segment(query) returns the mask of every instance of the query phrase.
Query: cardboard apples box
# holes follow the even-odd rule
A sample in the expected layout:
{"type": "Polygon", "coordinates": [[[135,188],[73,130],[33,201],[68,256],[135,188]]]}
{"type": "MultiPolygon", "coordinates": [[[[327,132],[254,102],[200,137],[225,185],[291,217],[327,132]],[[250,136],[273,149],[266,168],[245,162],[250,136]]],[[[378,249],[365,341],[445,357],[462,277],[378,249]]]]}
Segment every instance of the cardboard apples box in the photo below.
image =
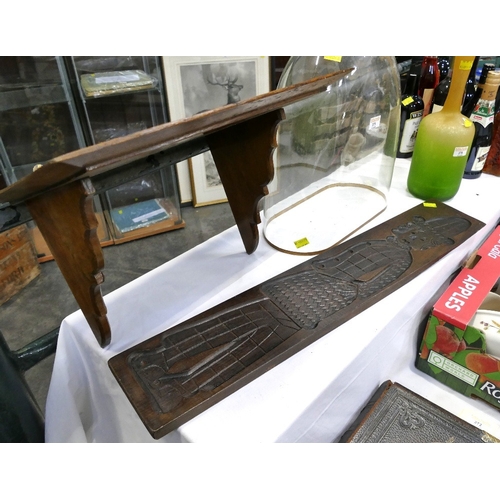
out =
{"type": "Polygon", "coordinates": [[[500,296],[491,292],[500,277],[500,227],[497,227],[460,272],[433,307],[421,342],[416,364],[418,369],[461,393],[470,397],[482,399],[500,410],[500,296]]]}

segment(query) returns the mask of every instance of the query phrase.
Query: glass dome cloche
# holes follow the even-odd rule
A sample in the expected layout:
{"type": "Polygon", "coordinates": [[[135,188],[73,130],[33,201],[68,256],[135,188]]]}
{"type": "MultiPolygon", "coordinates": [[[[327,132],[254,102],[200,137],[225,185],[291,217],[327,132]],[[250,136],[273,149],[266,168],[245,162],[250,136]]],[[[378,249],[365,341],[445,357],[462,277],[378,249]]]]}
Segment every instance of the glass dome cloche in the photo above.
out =
{"type": "Polygon", "coordinates": [[[263,200],[263,232],[266,239],[273,247],[288,253],[314,255],[337,245],[385,210],[395,162],[400,118],[400,77],[394,56],[291,56],[278,83],[279,89],[337,71],[352,68],[352,72],[331,86],[326,91],[285,108],[286,117],[280,124],[277,135],[277,147],[274,154],[275,177],[268,187],[269,193],[263,200]]]}

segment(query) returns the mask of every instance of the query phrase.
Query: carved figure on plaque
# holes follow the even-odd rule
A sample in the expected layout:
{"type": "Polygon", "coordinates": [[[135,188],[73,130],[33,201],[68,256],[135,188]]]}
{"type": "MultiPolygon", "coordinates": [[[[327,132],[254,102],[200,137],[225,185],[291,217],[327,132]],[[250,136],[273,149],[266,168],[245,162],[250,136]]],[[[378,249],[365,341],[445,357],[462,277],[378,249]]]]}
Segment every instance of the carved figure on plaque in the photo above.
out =
{"type": "Polygon", "coordinates": [[[338,254],[313,259],[308,269],[273,279],[260,286],[260,298],[241,303],[220,313],[216,313],[201,321],[187,324],[187,328],[161,334],[161,346],[153,349],[137,350],[128,356],[128,364],[159,413],[169,413],[197,393],[212,391],[275,349],[299,331],[315,329],[319,323],[352,304],[355,300],[366,298],[382,290],[401,276],[413,264],[412,251],[424,251],[440,245],[454,245],[453,237],[467,230],[472,223],[462,217],[437,217],[426,221],[422,216],[414,216],[411,221],[395,227],[385,240],[369,240],[354,244],[338,254]]]}

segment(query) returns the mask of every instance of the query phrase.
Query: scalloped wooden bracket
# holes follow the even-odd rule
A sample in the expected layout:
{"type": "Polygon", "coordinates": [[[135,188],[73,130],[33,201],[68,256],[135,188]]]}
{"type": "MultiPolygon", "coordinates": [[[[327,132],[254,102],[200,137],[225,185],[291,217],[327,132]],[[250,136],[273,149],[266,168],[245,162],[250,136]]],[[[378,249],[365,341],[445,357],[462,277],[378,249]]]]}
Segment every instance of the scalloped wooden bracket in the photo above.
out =
{"type": "Polygon", "coordinates": [[[111,329],[106,315],[107,311],[101,292],[101,284],[105,280],[101,271],[104,267],[104,257],[97,233],[98,222],[94,212],[93,203],[95,193],[90,179],[84,179],[43,194],[27,201],[27,205],[36,223],[47,243],[68,285],[99,343],[103,348],[111,342],[111,329]]]}
{"type": "Polygon", "coordinates": [[[273,180],[274,170],[272,159],[273,152],[277,145],[276,140],[276,135],[278,124],[284,117],[284,110],[280,109],[208,136],[207,140],[233,214],[247,253],[251,254],[256,250],[259,240],[259,234],[257,225],[261,222],[258,211],[258,204],[262,197],[268,194],[267,185],[273,180]]]}

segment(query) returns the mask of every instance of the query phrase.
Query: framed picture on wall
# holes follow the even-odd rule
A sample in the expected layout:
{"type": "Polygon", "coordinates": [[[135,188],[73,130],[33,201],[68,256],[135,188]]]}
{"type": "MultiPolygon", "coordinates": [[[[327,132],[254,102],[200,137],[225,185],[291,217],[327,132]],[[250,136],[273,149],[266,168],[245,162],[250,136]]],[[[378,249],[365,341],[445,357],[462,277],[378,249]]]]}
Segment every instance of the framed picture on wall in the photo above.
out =
{"type": "MultiPolygon", "coordinates": [[[[172,121],[193,116],[199,113],[244,100],[270,91],[270,58],[266,56],[163,56],[163,62],[167,95],[170,117],[172,121]]],[[[186,191],[191,190],[191,199],[194,206],[200,206],[228,201],[210,151],[177,164],[182,201],[187,199],[186,191]]]]}

